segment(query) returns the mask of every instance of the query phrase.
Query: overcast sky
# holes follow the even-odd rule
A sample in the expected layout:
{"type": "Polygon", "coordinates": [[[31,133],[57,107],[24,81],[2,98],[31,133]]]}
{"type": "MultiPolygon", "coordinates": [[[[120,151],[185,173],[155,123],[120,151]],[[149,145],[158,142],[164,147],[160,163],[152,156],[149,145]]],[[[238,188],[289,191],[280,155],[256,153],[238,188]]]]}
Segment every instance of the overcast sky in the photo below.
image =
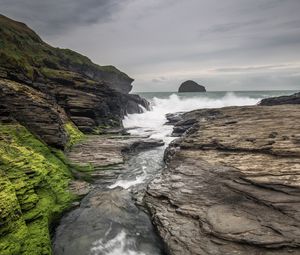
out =
{"type": "Polygon", "coordinates": [[[285,89],[300,89],[300,0],[146,0],[0,0],[0,10],[3,14],[26,23],[42,36],[45,41],[57,47],[73,49],[87,56],[100,65],[110,64],[114,65],[135,79],[134,86],[134,91],[175,91],[183,80],[192,79],[206,86],[207,90],[250,90],[285,89]]]}

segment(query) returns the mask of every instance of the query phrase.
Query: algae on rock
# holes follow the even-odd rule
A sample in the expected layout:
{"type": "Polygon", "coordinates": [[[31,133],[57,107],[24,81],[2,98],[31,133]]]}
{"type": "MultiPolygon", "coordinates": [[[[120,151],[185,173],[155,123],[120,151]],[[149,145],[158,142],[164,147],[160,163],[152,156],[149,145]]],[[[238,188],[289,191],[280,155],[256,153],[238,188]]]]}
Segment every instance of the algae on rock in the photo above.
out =
{"type": "Polygon", "coordinates": [[[70,147],[77,143],[85,137],[83,133],[79,130],[75,124],[71,122],[69,122],[64,125],[64,129],[65,129],[69,137],[69,141],[68,142],[67,147],[70,147]]]}
{"type": "Polygon", "coordinates": [[[47,146],[36,138],[23,127],[19,124],[0,124],[0,208],[1,212],[0,225],[0,254],[4,255],[19,254],[33,255],[36,254],[51,254],[51,243],[49,231],[50,224],[68,207],[75,197],[68,190],[68,185],[72,177],[67,166],[57,157],[53,154],[47,146]]]}

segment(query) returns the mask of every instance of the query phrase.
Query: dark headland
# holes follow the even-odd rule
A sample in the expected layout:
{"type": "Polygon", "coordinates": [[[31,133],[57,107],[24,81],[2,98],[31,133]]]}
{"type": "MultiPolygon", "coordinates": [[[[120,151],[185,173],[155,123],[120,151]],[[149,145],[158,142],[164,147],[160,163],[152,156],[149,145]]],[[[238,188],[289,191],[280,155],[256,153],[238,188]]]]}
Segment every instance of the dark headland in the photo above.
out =
{"type": "Polygon", "coordinates": [[[206,92],[206,88],[202,85],[199,84],[194,81],[190,80],[186,80],[188,81],[183,82],[180,86],[178,90],[179,93],[188,92],[206,92]]]}

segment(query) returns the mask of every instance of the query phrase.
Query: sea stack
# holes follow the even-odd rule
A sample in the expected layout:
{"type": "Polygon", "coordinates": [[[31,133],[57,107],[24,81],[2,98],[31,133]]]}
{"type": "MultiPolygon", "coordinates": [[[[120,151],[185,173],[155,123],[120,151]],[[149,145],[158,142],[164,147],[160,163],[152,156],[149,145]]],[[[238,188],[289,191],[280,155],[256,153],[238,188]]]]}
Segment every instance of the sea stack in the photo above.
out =
{"type": "Polygon", "coordinates": [[[184,92],[206,92],[206,88],[203,86],[197,83],[196,82],[191,80],[186,80],[188,81],[183,82],[180,86],[178,90],[179,93],[184,92]]]}

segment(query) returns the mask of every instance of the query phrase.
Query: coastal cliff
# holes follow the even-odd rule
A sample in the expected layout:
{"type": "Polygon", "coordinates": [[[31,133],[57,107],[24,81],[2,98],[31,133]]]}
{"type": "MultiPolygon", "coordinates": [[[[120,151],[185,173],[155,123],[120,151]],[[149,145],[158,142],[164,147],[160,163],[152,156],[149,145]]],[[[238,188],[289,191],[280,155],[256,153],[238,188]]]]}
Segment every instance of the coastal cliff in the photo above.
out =
{"type": "Polygon", "coordinates": [[[24,254],[51,254],[51,245],[50,228],[63,212],[69,208],[78,195],[70,192],[69,187],[73,178],[74,166],[69,164],[63,152],[85,137],[84,133],[100,134],[109,128],[122,128],[122,118],[129,113],[138,113],[142,111],[142,107],[148,109],[149,103],[137,95],[127,94],[131,91],[133,79],[112,66],[100,66],[93,63],[86,57],[67,49],[61,49],[52,47],[46,43],[33,31],[24,24],[0,15],[0,251],[1,255],[24,254]]]}
{"type": "Polygon", "coordinates": [[[229,107],[217,109],[198,110],[183,114],[181,117],[168,115],[169,120],[175,122],[174,134],[182,136],[170,144],[165,154],[166,167],[163,171],[161,176],[153,180],[149,185],[145,199],[155,225],[167,248],[168,254],[230,255],[234,254],[247,255],[252,254],[279,255],[300,253],[300,190],[299,186],[300,168],[300,105],[287,104],[276,106],[259,106],[229,107]]]}
{"type": "MultiPolygon", "coordinates": [[[[67,49],[61,49],[52,47],[46,43],[33,31],[24,24],[11,20],[4,16],[0,16],[0,60],[1,98],[9,98],[8,93],[13,94],[12,87],[7,81],[13,81],[19,83],[14,85],[14,89],[18,86],[22,89],[26,86],[27,93],[32,95],[27,100],[36,101],[37,96],[42,98],[50,104],[60,112],[64,111],[63,115],[67,115],[69,120],[73,122],[81,131],[88,133],[99,133],[104,127],[118,127],[122,126],[122,119],[126,113],[142,112],[140,105],[147,109],[149,107],[148,102],[136,95],[127,94],[133,88],[131,84],[133,80],[124,73],[112,66],[100,66],[93,63],[86,57],[67,49]]],[[[13,117],[26,126],[26,119],[16,112],[13,113],[8,109],[13,117]]],[[[14,101],[22,101],[22,98],[18,98],[20,89],[12,96],[14,101]]],[[[41,131],[35,127],[29,130],[39,136],[41,131]]],[[[24,112],[30,112],[31,109],[26,109],[27,105],[24,104],[24,112]]],[[[65,119],[62,115],[60,119],[65,119]]],[[[11,106],[6,104],[8,108],[11,106]]]]}

